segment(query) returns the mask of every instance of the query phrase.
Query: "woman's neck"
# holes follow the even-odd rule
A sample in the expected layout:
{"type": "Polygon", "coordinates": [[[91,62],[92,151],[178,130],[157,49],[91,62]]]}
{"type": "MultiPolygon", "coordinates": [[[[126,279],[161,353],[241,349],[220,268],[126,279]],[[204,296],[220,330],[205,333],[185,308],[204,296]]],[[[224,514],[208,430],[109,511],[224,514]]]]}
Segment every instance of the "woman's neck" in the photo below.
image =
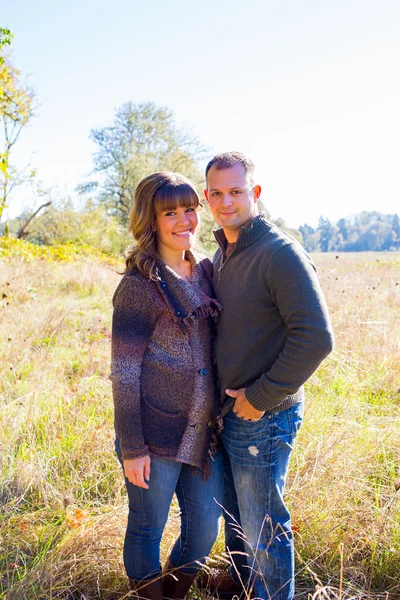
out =
{"type": "Polygon", "coordinates": [[[185,261],[185,251],[179,252],[181,251],[175,252],[169,252],[162,248],[159,248],[158,254],[162,261],[167,265],[172,268],[177,267],[177,268],[182,267],[185,261]]]}
{"type": "Polygon", "coordinates": [[[191,264],[189,260],[185,258],[185,251],[176,253],[172,252],[167,252],[163,249],[159,250],[158,254],[162,261],[178,275],[182,278],[191,278],[191,264]]]}

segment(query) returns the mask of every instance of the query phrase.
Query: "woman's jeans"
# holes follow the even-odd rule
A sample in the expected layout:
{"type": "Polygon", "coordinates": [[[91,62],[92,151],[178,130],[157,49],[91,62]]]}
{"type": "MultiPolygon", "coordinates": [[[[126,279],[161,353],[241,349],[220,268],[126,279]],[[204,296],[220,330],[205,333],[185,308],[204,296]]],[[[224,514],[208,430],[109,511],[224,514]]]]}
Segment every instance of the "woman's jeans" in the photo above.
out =
{"type": "MultiPolygon", "coordinates": [[[[223,464],[222,453],[220,450],[211,463],[211,473],[206,482],[201,471],[193,466],[153,456],[151,460],[151,472],[148,490],[133,485],[125,478],[126,487],[129,500],[129,508],[128,521],[124,545],[124,564],[128,576],[136,580],[149,579],[158,576],[161,570],[160,557],[160,543],[167,520],[170,506],[174,493],[176,493],[181,513],[181,532],[171,552],[170,559],[172,565],[187,574],[198,572],[209,553],[218,535],[223,491],[223,464]]],[[[120,443],[116,439],[115,446],[118,457],[122,465],[120,443]]]]}
{"type": "Polygon", "coordinates": [[[301,424],[304,410],[303,404],[299,403],[284,411],[267,413],[257,422],[243,420],[232,411],[228,413],[224,419],[224,428],[221,435],[224,449],[225,473],[225,490],[224,497],[226,545],[232,555],[233,566],[232,571],[233,578],[253,586],[253,593],[258,599],[291,600],[294,594],[294,546],[289,512],[283,500],[283,495],[292,447],[298,430],[301,424]]]}

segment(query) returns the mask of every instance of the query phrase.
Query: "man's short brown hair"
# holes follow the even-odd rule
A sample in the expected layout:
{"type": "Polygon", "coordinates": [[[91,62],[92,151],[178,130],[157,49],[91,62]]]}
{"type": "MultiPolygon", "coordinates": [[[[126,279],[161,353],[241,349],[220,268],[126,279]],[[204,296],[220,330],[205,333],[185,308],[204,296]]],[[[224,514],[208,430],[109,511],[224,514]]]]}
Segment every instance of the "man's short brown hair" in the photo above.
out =
{"type": "Polygon", "coordinates": [[[246,176],[248,175],[252,186],[254,184],[254,180],[253,175],[255,166],[253,162],[247,157],[243,154],[237,151],[232,151],[230,152],[222,153],[217,155],[212,159],[209,162],[206,167],[205,174],[207,181],[207,176],[210,169],[214,167],[218,170],[222,170],[230,168],[237,164],[241,164],[243,166],[246,176]]]}

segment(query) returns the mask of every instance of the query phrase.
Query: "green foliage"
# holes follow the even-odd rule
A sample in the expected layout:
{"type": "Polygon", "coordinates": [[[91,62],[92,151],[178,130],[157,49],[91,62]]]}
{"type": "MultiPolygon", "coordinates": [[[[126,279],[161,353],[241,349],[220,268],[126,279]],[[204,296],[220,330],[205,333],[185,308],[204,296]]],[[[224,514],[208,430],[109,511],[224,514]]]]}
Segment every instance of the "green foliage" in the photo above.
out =
{"type": "Polygon", "coordinates": [[[0,29],[0,64],[1,66],[4,62],[4,58],[2,54],[2,52],[5,46],[7,46],[11,45],[13,37],[13,35],[9,29],[1,28],[0,29]]]}
{"type": "Polygon", "coordinates": [[[13,66],[5,53],[5,47],[10,45],[13,37],[9,29],[0,29],[0,117],[2,121],[4,133],[4,141],[0,150],[0,220],[4,210],[7,206],[11,192],[17,185],[21,185],[26,179],[27,175],[18,171],[10,162],[11,151],[17,142],[22,130],[28,123],[33,114],[33,93],[21,81],[20,71],[13,66]]]}
{"type": "Polygon", "coordinates": [[[90,137],[98,147],[94,155],[94,171],[98,176],[96,180],[82,187],[82,191],[95,189],[98,193],[98,197],[116,214],[121,222],[126,225],[136,186],[142,178],[152,173],[163,170],[178,172],[188,177],[202,190],[203,177],[197,166],[197,160],[204,154],[204,149],[195,135],[178,127],[175,122],[173,112],[165,107],[160,107],[151,102],[139,104],[128,102],[116,110],[113,125],[92,129],[90,137]]]}
{"type": "Polygon", "coordinates": [[[122,252],[128,242],[128,233],[119,223],[116,216],[109,214],[105,205],[97,205],[89,199],[83,210],[75,210],[68,200],[56,206],[52,207],[34,223],[28,240],[37,244],[51,245],[62,244],[88,245],[103,252],[116,256],[122,252]]]}

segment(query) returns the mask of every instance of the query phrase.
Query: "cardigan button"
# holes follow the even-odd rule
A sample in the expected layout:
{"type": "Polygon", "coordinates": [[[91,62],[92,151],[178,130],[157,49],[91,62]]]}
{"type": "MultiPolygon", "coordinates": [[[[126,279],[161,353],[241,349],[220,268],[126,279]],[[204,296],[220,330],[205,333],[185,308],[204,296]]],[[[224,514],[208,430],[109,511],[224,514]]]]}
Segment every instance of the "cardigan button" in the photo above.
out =
{"type": "Polygon", "coordinates": [[[195,432],[200,432],[201,430],[201,426],[198,422],[194,427],[195,432]]]}
{"type": "Polygon", "coordinates": [[[208,427],[211,429],[214,428],[215,424],[215,421],[214,420],[210,420],[208,423],[208,427]]]}
{"type": "Polygon", "coordinates": [[[198,371],[200,375],[205,375],[207,374],[207,370],[203,368],[202,369],[198,369],[200,370],[198,371]]]}

